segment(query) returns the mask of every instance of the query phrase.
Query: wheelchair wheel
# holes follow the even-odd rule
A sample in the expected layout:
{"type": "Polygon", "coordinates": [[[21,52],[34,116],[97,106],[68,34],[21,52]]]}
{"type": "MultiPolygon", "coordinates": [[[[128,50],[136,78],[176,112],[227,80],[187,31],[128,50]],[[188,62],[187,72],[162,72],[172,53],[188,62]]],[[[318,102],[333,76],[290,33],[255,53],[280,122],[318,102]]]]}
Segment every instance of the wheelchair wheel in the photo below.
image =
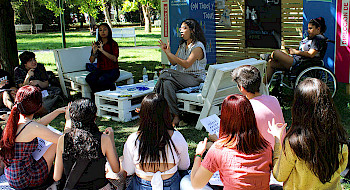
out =
{"type": "Polygon", "coordinates": [[[296,80],[295,87],[302,81],[307,78],[316,78],[321,80],[326,83],[326,84],[329,88],[333,98],[335,96],[336,90],[337,82],[335,77],[333,73],[329,70],[323,67],[315,66],[313,67],[311,67],[304,70],[299,74],[296,80]]]}

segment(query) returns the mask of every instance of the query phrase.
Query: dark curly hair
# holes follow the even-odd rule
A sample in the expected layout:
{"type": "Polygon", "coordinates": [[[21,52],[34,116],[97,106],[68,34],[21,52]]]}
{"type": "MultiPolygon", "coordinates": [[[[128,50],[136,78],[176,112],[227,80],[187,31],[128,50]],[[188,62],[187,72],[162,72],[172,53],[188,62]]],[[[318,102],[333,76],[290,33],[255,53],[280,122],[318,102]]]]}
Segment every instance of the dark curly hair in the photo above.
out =
{"type": "Polygon", "coordinates": [[[294,94],[294,99],[292,107],[292,124],[286,135],[284,142],[287,138],[292,149],[298,158],[305,161],[312,172],[319,178],[322,183],[325,183],[330,181],[334,173],[339,167],[339,154],[341,151],[341,145],[346,144],[347,142],[347,134],[341,123],[330,93],[329,89],[325,83],[318,79],[312,78],[307,78],[298,85],[294,94]]]}
{"type": "Polygon", "coordinates": [[[101,135],[95,121],[97,109],[95,104],[91,100],[87,98],[83,98],[75,101],[71,103],[69,110],[69,114],[72,122],[72,131],[64,135],[67,135],[65,143],[65,149],[64,153],[63,153],[65,157],[71,157],[75,159],[79,158],[83,158],[91,160],[98,158],[98,154],[101,146],[100,142],[94,136],[94,134],[101,135]]]}
{"type": "MultiPolygon", "coordinates": [[[[185,23],[189,28],[191,30],[191,34],[190,38],[192,39],[193,43],[197,41],[199,41],[203,43],[204,47],[206,47],[206,41],[203,30],[202,29],[200,25],[195,19],[189,18],[185,20],[181,23],[181,24],[185,23]]],[[[187,41],[182,38],[180,41],[180,45],[181,45],[187,41]]]]}
{"type": "MultiPolygon", "coordinates": [[[[151,93],[144,98],[141,104],[140,115],[140,125],[138,131],[138,138],[140,143],[138,152],[139,152],[140,165],[142,169],[150,165],[150,163],[156,163],[160,166],[160,157],[167,163],[167,157],[166,152],[167,146],[174,147],[175,151],[176,149],[170,135],[169,136],[168,130],[175,130],[171,123],[170,111],[167,103],[163,96],[155,93],[151,93]]],[[[153,165],[154,170],[157,165],[153,165]]],[[[174,159],[174,155],[172,151],[172,155],[174,159]]]]}

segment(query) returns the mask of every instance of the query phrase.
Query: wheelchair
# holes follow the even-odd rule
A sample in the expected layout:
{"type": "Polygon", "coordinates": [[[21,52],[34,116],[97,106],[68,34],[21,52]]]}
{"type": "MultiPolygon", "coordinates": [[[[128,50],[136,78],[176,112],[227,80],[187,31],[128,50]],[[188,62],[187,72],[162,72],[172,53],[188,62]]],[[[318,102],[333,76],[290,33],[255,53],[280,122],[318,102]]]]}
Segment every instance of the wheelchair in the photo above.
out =
{"type": "Polygon", "coordinates": [[[281,105],[283,101],[283,94],[282,96],[283,88],[286,87],[289,89],[294,90],[300,82],[307,78],[316,78],[321,80],[327,85],[330,90],[333,99],[337,89],[337,81],[335,75],[330,70],[325,67],[323,60],[312,61],[310,60],[305,60],[298,64],[293,66],[288,70],[279,70],[274,73],[268,85],[268,90],[272,85],[274,86],[270,94],[273,95],[280,101],[281,105]]]}

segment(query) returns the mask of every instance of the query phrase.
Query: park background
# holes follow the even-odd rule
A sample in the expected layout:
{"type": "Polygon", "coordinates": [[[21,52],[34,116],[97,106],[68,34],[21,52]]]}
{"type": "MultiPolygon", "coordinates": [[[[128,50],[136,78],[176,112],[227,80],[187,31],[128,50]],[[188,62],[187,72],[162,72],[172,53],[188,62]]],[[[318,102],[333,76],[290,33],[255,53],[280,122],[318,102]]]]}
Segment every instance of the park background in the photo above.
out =
{"type": "MultiPolygon", "coordinates": [[[[136,39],[137,46],[133,47],[133,38],[120,38],[116,39],[120,47],[120,53],[119,62],[120,68],[133,73],[135,81],[138,82],[142,77],[142,68],[146,66],[149,78],[153,78],[154,71],[158,71],[162,69],[161,60],[161,52],[157,45],[161,35],[160,28],[151,27],[152,22],[156,19],[159,12],[159,5],[154,5],[151,11],[154,19],[149,19],[148,23],[143,23],[142,4],[134,5],[126,1],[117,1],[117,10],[124,10],[126,22],[122,22],[116,19],[110,23],[115,27],[135,27],[137,36],[136,39]],[[134,13],[126,11],[134,9],[134,13]],[[147,24],[149,28],[143,26],[147,24]]],[[[26,1],[36,6],[33,13],[37,19],[35,22],[44,24],[43,29],[36,34],[32,34],[33,32],[17,32],[15,36],[17,44],[18,53],[27,50],[35,52],[38,63],[43,63],[48,70],[56,72],[56,66],[52,50],[62,48],[62,39],[59,25],[60,21],[56,13],[46,8],[46,6],[39,3],[44,1],[24,0],[12,1],[12,5],[17,17],[15,20],[15,24],[24,23],[30,24],[34,21],[28,19],[26,7],[26,1]]],[[[89,25],[85,23],[82,15],[79,11],[78,6],[67,6],[64,13],[66,33],[66,47],[74,47],[89,46],[96,38],[90,34],[89,25]]],[[[138,120],[125,123],[117,122],[113,121],[108,118],[97,118],[97,124],[101,131],[108,127],[113,127],[115,134],[115,141],[117,149],[119,155],[122,155],[123,145],[129,135],[137,130],[137,126],[138,120]]],[[[188,125],[177,128],[184,136],[189,145],[190,158],[194,157],[196,144],[208,134],[203,130],[199,131],[194,129],[197,115],[194,114],[184,113],[183,118],[188,125]]],[[[350,131],[350,99],[346,92],[346,87],[344,83],[338,83],[338,90],[334,100],[341,117],[341,121],[349,134],[350,131]]],[[[291,124],[291,113],[290,108],[293,97],[293,91],[287,91],[285,98],[287,104],[283,105],[283,111],[286,122],[291,124]]],[[[50,125],[60,130],[64,128],[64,115],[59,115],[50,125]]],[[[68,102],[81,97],[80,93],[72,93],[70,98],[61,100],[56,107],[67,105],[68,102]]],[[[104,22],[105,18],[104,11],[100,10],[96,12],[96,24],[104,22]]]]}

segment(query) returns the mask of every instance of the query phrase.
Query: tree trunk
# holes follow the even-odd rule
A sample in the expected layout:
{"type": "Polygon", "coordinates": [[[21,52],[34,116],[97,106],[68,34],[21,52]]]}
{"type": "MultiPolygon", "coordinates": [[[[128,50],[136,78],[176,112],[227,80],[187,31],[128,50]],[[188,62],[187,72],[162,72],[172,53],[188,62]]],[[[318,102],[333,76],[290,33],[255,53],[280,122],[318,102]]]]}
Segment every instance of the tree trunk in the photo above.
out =
{"type": "Polygon", "coordinates": [[[15,67],[18,66],[18,52],[17,48],[16,35],[14,21],[14,12],[11,5],[10,1],[6,0],[1,0],[0,3],[0,15],[7,15],[5,16],[0,16],[0,65],[1,63],[3,69],[7,71],[13,76],[15,67]]]}
{"type": "Polygon", "coordinates": [[[35,9],[34,0],[29,0],[24,2],[25,7],[25,11],[28,18],[31,24],[31,34],[35,34],[36,32],[35,20],[34,13],[35,9]]]}
{"type": "Polygon", "coordinates": [[[105,20],[108,25],[112,28],[113,28],[113,27],[110,16],[110,5],[109,3],[104,1],[102,4],[103,4],[103,5],[104,10],[103,11],[105,16],[105,20]]]}
{"type": "Polygon", "coordinates": [[[148,5],[142,5],[142,10],[145,21],[145,32],[147,33],[151,33],[151,27],[152,29],[151,25],[150,14],[150,9],[148,5]]]}

